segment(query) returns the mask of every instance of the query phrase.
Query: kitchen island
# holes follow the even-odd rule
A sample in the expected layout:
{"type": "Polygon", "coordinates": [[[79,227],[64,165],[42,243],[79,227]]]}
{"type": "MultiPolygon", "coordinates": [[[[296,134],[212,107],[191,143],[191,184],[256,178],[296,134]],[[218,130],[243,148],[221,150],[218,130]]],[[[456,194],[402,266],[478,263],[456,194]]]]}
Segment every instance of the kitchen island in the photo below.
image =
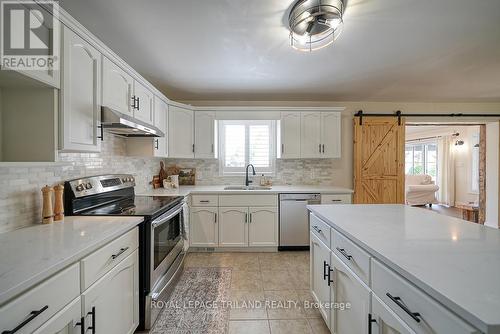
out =
{"type": "Polygon", "coordinates": [[[368,320],[363,321],[360,330],[368,330],[367,326],[390,327],[400,332],[435,333],[500,333],[500,231],[421,209],[400,205],[322,205],[307,207],[311,212],[311,287],[313,296],[320,301],[337,302],[336,297],[354,296],[352,312],[328,311],[321,312],[333,332],[342,333],[343,318],[361,317],[368,320]],[[354,294],[339,290],[350,287],[358,289],[358,293],[354,294]],[[350,285],[342,281],[344,276],[353,280],[350,285]]]}

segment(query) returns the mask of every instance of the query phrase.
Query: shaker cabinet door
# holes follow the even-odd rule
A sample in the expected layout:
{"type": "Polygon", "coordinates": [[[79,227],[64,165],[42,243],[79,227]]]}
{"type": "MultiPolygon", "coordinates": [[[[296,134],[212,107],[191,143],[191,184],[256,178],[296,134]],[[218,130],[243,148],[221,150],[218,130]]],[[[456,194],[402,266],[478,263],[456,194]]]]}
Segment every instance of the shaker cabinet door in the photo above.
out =
{"type": "Polygon", "coordinates": [[[96,49],[67,27],[63,27],[63,55],[62,59],[63,73],[61,93],[60,126],[60,148],[65,151],[94,152],[99,152],[101,143],[99,129],[101,114],[101,55],[96,49]]]}

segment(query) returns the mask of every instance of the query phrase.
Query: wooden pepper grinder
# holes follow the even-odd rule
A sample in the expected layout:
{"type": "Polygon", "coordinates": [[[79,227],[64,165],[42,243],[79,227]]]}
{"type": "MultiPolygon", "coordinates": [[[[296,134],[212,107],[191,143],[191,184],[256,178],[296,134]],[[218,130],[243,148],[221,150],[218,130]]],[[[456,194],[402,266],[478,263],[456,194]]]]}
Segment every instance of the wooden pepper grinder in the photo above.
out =
{"type": "Polygon", "coordinates": [[[163,180],[167,178],[168,176],[166,172],[164,162],[162,161],[160,161],[160,168],[159,177],[160,187],[163,187],[163,180]]]}
{"type": "Polygon", "coordinates": [[[48,224],[53,223],[54,219],[53,209],[52,204],[52,195],[54,191],[53,188],[46,185],[46,186],[42,188],[43,201],[42,218],[42,223],[44,224],[48,224]]]}
{"type": "Polygon", "coordinates": [[[54,187],[55,196],[54,213],[54,219],[56,222],[65,220],[64,219],[64,211],[63,198],[64,186],[60,184],[54,187]]]}

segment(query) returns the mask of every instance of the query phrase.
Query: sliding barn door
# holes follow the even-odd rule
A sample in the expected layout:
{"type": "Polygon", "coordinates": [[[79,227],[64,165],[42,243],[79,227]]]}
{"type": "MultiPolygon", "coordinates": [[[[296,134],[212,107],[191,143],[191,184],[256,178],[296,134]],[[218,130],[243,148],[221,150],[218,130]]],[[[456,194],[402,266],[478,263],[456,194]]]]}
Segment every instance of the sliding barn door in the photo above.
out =
{"type": "Polygon", "coordinates": [[[375,117],[363,116],[361,121],[359,117],[354,117],[354,182],[355,186],[354,203],[365,204],[377,204],[404,203],[404,182],[405,178],[404,171],[405,131],[404,118],[399,121],[397,117],[375,117]]]}

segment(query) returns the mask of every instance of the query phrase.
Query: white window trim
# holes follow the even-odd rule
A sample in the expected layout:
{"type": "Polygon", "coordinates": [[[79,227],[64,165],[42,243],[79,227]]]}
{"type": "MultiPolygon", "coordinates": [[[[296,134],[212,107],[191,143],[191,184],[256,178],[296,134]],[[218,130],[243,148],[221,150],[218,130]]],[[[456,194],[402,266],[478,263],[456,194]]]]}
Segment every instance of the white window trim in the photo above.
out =
{"type": "MultiPolygon", "coordinates": [[[[405,152],[407,146],[412,146],[413,161],[412,165],[414,169],[415,165],[414,156],[414,147],[417,146],[424,145],[423,160],[424,174],[428,175],[427,164],[427,145],[436,145],[436,146],[439,151],[439,146],[437,141],[431,140],[423,140],[418,142],[412,143],[406,143],[405,146],[405,152]]],[[[439,178],[439,154],[437,151],[436,162],[436,171],[435,182],[438,182],[439,178]]],[[[406,161],[405,163],[405,175],[406,173],[406,161]]],[[[411,174],[414,175],[416,174],[411,174]]]]}
{"type": "MultiPolygon", "coordinates": [[[[276,132],[277,121],[273,120],[219,120],[218,125],[219,143],[218,147],[219,157],[219,176],[229,177],[230,176],[236,176],[240,177],[245,175],[245,169],[241,170],[240,167],[224,167],[225,157],[225,132],[223,128],[224,124],[240,124],[243,122],[251,122],[252,125],[257,125],[261,124],[266,125],[271,124],[270,129],[271,130],[270,137],[270,167],[264,171],[258,167],[255,167],[257,175],[276,176],[276,162],[277,156],[276,147],[277,143],[276,132]]],[[[245,147],[245,167],[249,164],[249,149],[245,147]]],[[[246,143],[248,143],[249,131],[246,131],[246,143]]]]}

